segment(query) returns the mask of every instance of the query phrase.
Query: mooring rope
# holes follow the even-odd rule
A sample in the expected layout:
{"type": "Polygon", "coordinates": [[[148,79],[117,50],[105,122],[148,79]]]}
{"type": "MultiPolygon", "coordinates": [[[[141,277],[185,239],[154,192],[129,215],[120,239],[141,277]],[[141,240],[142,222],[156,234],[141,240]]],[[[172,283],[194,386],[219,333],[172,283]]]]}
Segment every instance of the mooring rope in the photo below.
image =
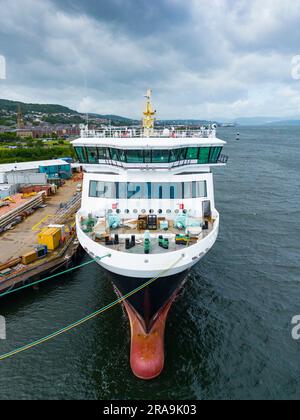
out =
{"type": "Polygon", "coordinates": [[[172,269],[183,257],[181,254],[181,257],[174,262],[171,266],[159,273],[159,275],[151,279],[142,285],[125,295],[111,303],[83,318],[78,321],[67,326],[53,333],[33,342],[26,345],[18,348],[8,353],[4,354],[0,356],[0,361],[2,361],[20,353],[35,347],[39,345],[65,333],[77,327],[98,316],[108,310],[121,303],[133,295],[137,293],[156,281],[157,280],[172,269]]]}
{"type": "MultiPolygon", "coordinates": [[[[52,275],[40,280],[28,284],[14,289],[9,290],[1,294],[0,293],[0,298],[5,296],[19,291],[36,285],[44,282],[67,273],[71,272],[88,265],[97,261],[93,259],[89,261],[68,269],[62,272],[52,275]]],[[[104,258],[112,256],[110,255],[112,254],[108,254],[98,259],[98,261],[102,260],[104,258]]]]}

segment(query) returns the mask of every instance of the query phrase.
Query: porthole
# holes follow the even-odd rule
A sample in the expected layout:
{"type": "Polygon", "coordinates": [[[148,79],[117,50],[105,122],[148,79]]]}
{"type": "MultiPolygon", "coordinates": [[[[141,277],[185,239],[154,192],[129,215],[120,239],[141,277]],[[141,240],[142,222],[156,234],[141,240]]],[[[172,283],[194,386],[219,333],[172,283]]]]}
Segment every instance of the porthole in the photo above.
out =
{"type": "Polygon", "coordinates": [[[134,208],[133,213],[137,214],[139,212],[137,211],[139,210],[135,209],[134,208]]]}
{"type": "Polygon", "coordinates": [[[167,214],[171,214],[172,213],[171,209],[167,209],[167,214]]]}
{"type": "Polygon", "coordinates": [[[145,214],[146,212],[145,208],[144,210],[143,208],[141,211],[142,214],[145,214]]]}
{"type": "Polygon", "coordinates": [[[121,210],[120,212],[120,209],[117,209],[116,212],[118,214],[120,214],[121,210]]]}
{"type": "Polygon", "coordinates": [[[158,211],[158,214],[162,214],[163,212],[162,208],[161,210],[160,208],[158,211]]]}
{"type": "Polygon", "coordinates": [[[153,214],[154,212],[153,208],[152,210],[151,208],[149,211],[150,214],[153,214]]]}
{"type": "Polygon", "coordinates": [[[113,212],[112,209],[110,209],[106,212],[109,214],[111,214],[113,212]]]}
{"type": "Polygon", "coordinates": [[[175,211],[175,214],[179,214],[179,210],[177,208],[175,211]]]}
{"type": "Polygon", "coordinates": [[[129,209],[125,209],[125,214],[129,214],[130,213],[129,209]]]}

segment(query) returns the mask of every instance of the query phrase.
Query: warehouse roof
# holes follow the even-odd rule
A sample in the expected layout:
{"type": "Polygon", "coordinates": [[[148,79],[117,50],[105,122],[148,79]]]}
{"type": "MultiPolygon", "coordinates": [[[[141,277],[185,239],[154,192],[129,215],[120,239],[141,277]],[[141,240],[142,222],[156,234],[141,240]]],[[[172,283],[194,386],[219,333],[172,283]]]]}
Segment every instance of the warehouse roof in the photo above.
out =
{"type": "Polygon", "coordinates": [[[67,165],[69,164],[65,161],[61,159],[60,159],[55,160],[40,161],[28,162],[17,163],[5,164],[0,164],[0,173],[3,173],[15,171],[23,171],[30,170],[39,169],[39,167],[54,166],[67,165]]]}

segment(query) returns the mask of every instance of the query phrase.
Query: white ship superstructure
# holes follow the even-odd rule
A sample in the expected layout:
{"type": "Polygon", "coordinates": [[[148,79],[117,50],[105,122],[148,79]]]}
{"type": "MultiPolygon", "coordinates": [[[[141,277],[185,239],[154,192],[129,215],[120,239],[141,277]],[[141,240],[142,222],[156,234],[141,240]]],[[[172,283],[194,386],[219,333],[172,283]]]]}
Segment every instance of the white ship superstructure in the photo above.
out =
{"type": "MultiPolygon", "coordinates": [[[[160,275],[165,268],[173,267],[163,275],[169,278],[183,273],[201,260],[214,244],[218,235],[220,217],[215,205],[212,168],[225,165],[228,158],[221,153],[225,142],[216,137],[216,126],[193,128],[187,127],[154,129],[154,114],[148,93],[142,128],[116,128],[112,127],[97,131],[85,129],[81,133],[81,137],[73,142],[79,162],[83,165],[85,173],[83,185],[82,206],[77,216],[77,232],[80,243],[91,257],[96,259],[102,267],[114,274],[125,278],[114,282],[121,294],[129,290],[126,285],[139,286],[141,279],[147,279],[160,275]],[[99,260],[109,253],[111,257],[99,260]]],[[[170,281],[169,291],[166,285],[148,290],[148,309],[143,308],[141,302],[130,301],[131,309],[136,311],[148,332],[164,307],[183,281],[170,281]],[[149,299],[158,301],[149,304],[149,299]]],[[[141,300],[146,298],[144,293],[141,300]]]]}

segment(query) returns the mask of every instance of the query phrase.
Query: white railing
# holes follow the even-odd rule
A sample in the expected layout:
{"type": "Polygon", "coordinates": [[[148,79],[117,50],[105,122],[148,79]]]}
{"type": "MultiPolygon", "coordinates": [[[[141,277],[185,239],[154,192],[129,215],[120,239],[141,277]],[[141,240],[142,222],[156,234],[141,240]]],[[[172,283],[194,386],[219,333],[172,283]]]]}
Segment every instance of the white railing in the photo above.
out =
{"type": "Polygon", "coordinates": [[[100,130],[91,130],[87,129],[81,130],[81,137],[84,138],[141,138],[143,137],[160,138],[216,138],[216,128],[214,126],[207,128],[200,128],[172,129],[157,129],[149,131],[141,129],[129,128],[125,127],[115,128],[107,128],[100,130]]]}

